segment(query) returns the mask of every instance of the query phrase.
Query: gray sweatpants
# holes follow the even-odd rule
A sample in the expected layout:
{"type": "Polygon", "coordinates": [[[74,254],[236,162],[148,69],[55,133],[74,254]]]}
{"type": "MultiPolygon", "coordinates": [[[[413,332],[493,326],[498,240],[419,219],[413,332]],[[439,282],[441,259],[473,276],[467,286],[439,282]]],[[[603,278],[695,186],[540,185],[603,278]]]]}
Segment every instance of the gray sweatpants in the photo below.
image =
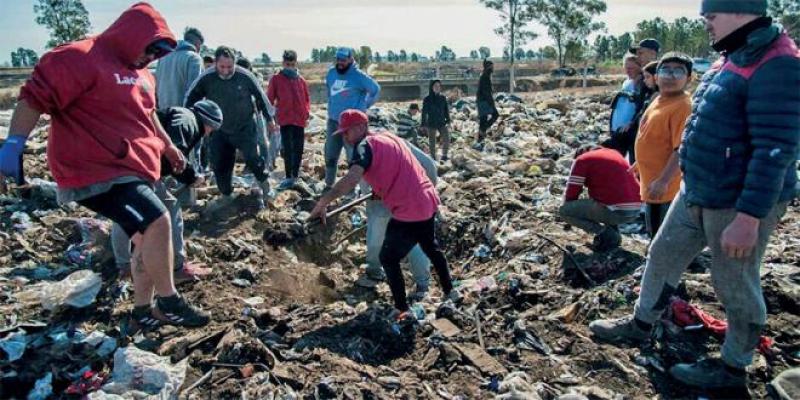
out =
{"type": "MultiPolygon", "coordinates": [[[[169,191],[163,182],[160,180],[154,184],[154,189],[155,193],[164,204],[169,212],[172,229],[172,238],[174,258],[174,269],[180,271],[186,258],[186,254],[184,249],[183,230],[183,222],[181,208],[179,202],[169,191]]],[[[112,228],[111,235],[111,242],[116,264],[119,269],[125,269],[130,267],[131,261],[131,240],[125,232],[119,225],[115,223],[112,228]]]]}
{"type": "Polygon", "coordinates": [[[666,219],[652,242],[641,286],[640,296],[635,306],[634,316],[645,323],[653,323],[660,318],[677,286],[684,271],[694,258],[708,245],[712,253],[711,277],[715,292],[725,309],[728,322],[728,328],[721,353],[723,361],[732,367],[743,368],[750,364],[762,330],[766,322],[766,310],[760,282],[760,266],[769,238],[786,209],[788,203],[778,203],[765,218],[761,219],[756,248],[753,254],[745,259],[732,259],[724,254],[720,242],[722,233],[738,213],[735,209],[711,209],[688,205],[680,194],[673,202],[667,214],[666,219]]]}
{"type": "MultiPolygon", "coordinates": [[[[366,261],[367,263],[366,274],[371,277],[383,276],[384,272],[379,255],[385,239],[387,227],[392,217],[391,213],[380,200],[369,200],[366,207],[367,215],[367,227],[366,242],[367,246],[366,261]]],[[[411,273],[417,286],[427,288],[429,287],[430,273],[431,262],[422,250],[419,245],[415,245],[409,253],[406,258],[409,264],[411,273]]]]}
{"type": "Polygon", "coordinates": [[[606,206],[592,199],[580,199],[566,202],[559,208],[559,213],[564,221],[587,232],[595,235],[600,233],[604,230],[605,226],[615,226],[633,221],[638,217],[639,210],[611,210],[606,206]]]}
{"type": "Polygon", "coordinates": [[[344,149],[347,159],[350,159],[352,151],[352,147],[343,140],[342,135],[332,135],[338,128],[338,122],[328,118],[327,124],[326,141],[324,146],[325,168],[325,182],[326,186],[333,186],[336,180],[339,159],[341,155],[342,149],[344,149]]]}

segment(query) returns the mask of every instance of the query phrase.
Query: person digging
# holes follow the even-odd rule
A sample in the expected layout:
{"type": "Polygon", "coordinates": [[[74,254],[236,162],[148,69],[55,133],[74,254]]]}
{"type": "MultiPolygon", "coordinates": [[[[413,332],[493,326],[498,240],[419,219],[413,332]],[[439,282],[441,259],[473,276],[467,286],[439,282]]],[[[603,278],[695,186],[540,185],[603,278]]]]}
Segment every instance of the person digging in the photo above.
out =
{"type": "Polygon", "coordinates": [[[354,150],[347,174],[334,185],[330,191],[323,195],[310,214],[309,219],[320,218],[324,224],[328,205],[334,200],[351,192],[363,178],[372,188],[374,195],[380,198],[392,214],[379,257],[388,279],[399,321],[407,321],[414,318],[410,312],[406,297],[405,284],[400,267],[400,262],[417,243],[433,264],[446,298],[456,302],[460,300],[460,294],[453,287],[447,261],[438,244],[435,233],[435,217],[440,201],[437,191],[421,166],[402,139],[388,132],[374,133],[369,131],[367,115],[362,111],[350,109],[342,112],[339,118],[339,128],[333,133],[341,136],[346,143],[353,146],[354,150]]]}

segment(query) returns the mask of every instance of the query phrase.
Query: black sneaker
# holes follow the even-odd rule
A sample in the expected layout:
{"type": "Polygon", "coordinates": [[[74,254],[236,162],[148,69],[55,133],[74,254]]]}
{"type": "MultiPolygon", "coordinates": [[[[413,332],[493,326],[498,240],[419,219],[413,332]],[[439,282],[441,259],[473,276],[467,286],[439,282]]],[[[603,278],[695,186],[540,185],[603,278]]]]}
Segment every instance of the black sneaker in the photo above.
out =
{"type": "Polygon", "coordinates": [[[596,338],[612,343],[628,342],[637,343],[644,342],[650,338],[650,329],[644,329],[633,317],[630,316],[617,319],[602,319],[593,321],[589,324],[589,328],[596,338]]]}
{"type": "Polygon", "coordinates": [[[164,298],[158,298],[156,301],[156,306],[153,310],[153,315],[162,321],[174,325],[192,327],[199,327],[204,326],[210,322],[210,314],[202,310],[187,303],[184,298],[176,294],[175,296],[164,298]]]}
{"type": "Polygon", "coordinates": [[[152,307],[142,306],[144,307],[136,307],[132,310],[130,319],[131,319],[133,330],[151,330],[160,327],[163,323],[162,321],[155,317],[152,307]]]}
{"type": "Polygon", "coordinates": [[[686,385],[704,389],[730,389],[747,387],[747,375],[745,370],[733,368],[728,366],[719,359],[714,358],[710,358],[691,364],[675,364],[669,371],[670,375],[675,379],[686,385]]]}

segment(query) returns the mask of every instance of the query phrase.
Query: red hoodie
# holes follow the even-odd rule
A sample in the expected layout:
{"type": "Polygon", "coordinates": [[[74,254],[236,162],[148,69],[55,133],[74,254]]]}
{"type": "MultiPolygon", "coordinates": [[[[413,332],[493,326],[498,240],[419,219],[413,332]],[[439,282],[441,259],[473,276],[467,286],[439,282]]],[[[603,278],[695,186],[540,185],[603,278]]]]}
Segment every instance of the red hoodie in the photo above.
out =
{"type": "Polygon", "coordinates": [[[271,103],[277,106],[277,121],[280,126],[291,125],[304,127],[309,116],[310,110],[310,98],[308,86],[305,80],[300,76],[295,79],[291,79],[281,73],[276,73],[270,80],[267,95],[271,103]]]}
{"type": "Polygon", "coordinates": [[[59,187],[67,189],[84,187],[123,176],[136,176],[152,182],[160,178],[160,156],[164,149],[164,143],[157,134],[151,118],[155,105],[155,79],[148,69],[135,69],[132,65],[150,43],[160,39],[167,39],[176,44],[164,18],[148,3],[137,3],[123,13],[111,26],[98,36],[60,46],[44,55],[21,90],[19,98],[35,109],[52,117],[47,149],[48,162],[52,173],[59,187]]]}

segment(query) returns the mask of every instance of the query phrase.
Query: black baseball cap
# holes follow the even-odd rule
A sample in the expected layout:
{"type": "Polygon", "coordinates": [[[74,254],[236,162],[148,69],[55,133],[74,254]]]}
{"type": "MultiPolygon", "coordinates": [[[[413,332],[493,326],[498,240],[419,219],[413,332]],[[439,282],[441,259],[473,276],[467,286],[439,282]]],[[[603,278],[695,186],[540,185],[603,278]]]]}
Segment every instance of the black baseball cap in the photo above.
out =
{"type": "Polygon", "coordinates": [[[691,74],[693,67],[693,60],[687,54],[679,52],[669,52],[664,55],[658,62],[658,68],[660,69],[662,65],[668,62],[673,62],[677,63],[682,64],[686,67],[688,73],[691,74]]]}
{"type": "Polygon", "coordinates": [[[640,41],[638,45],[630,48],[628,52],[635,54],[638,49],[643,48],[650,49],[659,52],[661,46],[659,42],[655,39],[651,38],[647,38],[640,41]]]}

